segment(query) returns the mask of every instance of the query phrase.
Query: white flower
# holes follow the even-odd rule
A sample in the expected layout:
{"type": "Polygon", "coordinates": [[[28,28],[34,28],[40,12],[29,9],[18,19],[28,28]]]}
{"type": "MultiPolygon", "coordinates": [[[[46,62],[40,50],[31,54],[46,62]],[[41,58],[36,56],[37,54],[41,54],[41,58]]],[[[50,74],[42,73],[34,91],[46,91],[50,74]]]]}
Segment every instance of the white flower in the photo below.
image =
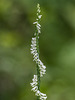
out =
{"type": "Polygon", "coordinates": [[[47,98],[46,94],[40,93],[40,99],[42,100],[46,100],[47,98]]]}
{"type": "Polygon", "coordinates": [[[36,25],[38,31],[39,30],[41,29],[40,26],[36,25]]]}
{"type": "Polygon", "coordinates": [[[37,75],[34,75],[34,78],[31,80],[34,82],[30,83],[33,88],[31,90],[35,92],[38,90],[38,85],[37,87],[38,82],[37,84],[38,79],[37,81],[37,75]]]}
{"type": "MultiPolygon", "coordinates": [[[[39,58],[39,54],[37,49],[38,49],[37,41],[39,38],[39,33],[41,33],[41,25],[39,24],[40,18],[41,20],[42,15],[40,15],[41,9],[40,11],[40,6],[38,3],[37,8],[37,18],[35,22],[32,24],[35,24],[36,28],[36,32],[34,34],[35,38],[34,36],[31,41],[31,46],[30,51],[31,49],[31,53],[33,56],[33,61],[35,61],[39,68],[40,73],[40,77],[44,77],[43,76],[46,72],[46,67],[39,58]]],[[[35,94],[35,95],[40,97],[40,100],[46,100],[47,98],[46,94],[41,93],[39,89],[38,88],[38,76],[36,75],[35,74],[32,80],[32,83],[29,84],[33,87],[32,88],[31,90],[36,93],[35,94]]]]}
{"type": "Polygon", "coordinates": [[[36,92],[38,90],[38,86],[36,86],[30,90],[34,91],[32,92],[36,92]]]}
{"type": "MultiPolygon", "coordinates": [[[[39,34],[40,32],[41,34],[40,28],[41,30],[41,26],[38,22],[38,20],[35,20],[37,21],[32,24],[35,24],[39,34]]],[[[39,16],[40,16],[39,14],[38,18],[39,16]]],[[[40,19],[41,18],[39,18],[39,19],[40,19]]]]}
{"type": "Polygon", "coordinates": [[[37,82],[37,75],[34,75],[34,78],[32,80],[33,82],[37,82]]]}
{"type": "Polygon", "coordinates": [[[38,82],[37,77],[37,75],[34,75],[34,78],[31,80],[34,82],[30,83],[32,87],[31,91],[32,90],[34,93],[35,91],[35,95],[40,97],[40,100],[46,100],[47,98],[46,94],[41,93],[38,89],[37,83],[38,85],[37,80],[38,82]]]}
{"type": "Polygon", "coordinates": [[[41,19],[42,15],[39,15],[38,18],[41,19]]]}
{"type": "Polygon", "coordinates": [[[37,3],[37,8],[40,9],[40,5],[38,4],[37,3]]]}
{"type": "MultiPolygon", "coordinates": [[[[30,51],[31,49],[31,54],[33,54],[33,61],[36,61],[37,65],[38,64],[40,71],[40,75],[41,77],[45,74],[46,70],[45,71],[46,67],[46,65],[45,67],[39,58],[39,55],[37,51],[37,47],[35,46],[37,46],[36,41],[36,37],[35,37],[31,39],[33,40],[30,42],[32,42],[31,47],[30,51]]],[[[40,24],[37,25],[40,27],[40,24]]]]}
{"type": "Polygon", "coordinates": [[[30,83],[32,87],[35,87],[37,84],[37,82],[32,82],[34,83],[30,83]]]}
{"type": "Polygon", "coordinates": [[[35,21],[37,22],[33,22],[33,24],[37,24],[39,22],[35,21]]]}
{"type": "Polygon", "coordinates": [[[37,6],[37,12],[40,13],[41,12],[39,3],[37,6]]]}
{"type": "Polygon", "coordinates": [[[41,30],[41,26],[38,22],[39,19],[41,19],[42,15],[40,15],[41,10],[40,9],[40,5],[38,3],[37,8],[37,15],[38,19],[37,17],[36,22],[32,23],[35,24],[37,29],[38,33],[41,33],[40,28],[41,30]]]}
{"type": "Polygon", "coordinates": [[[37,22],[37,26],[41,27],[42,26],[38,23],[37,22]]]}
{"type": "Polygon", "coordinates": [[[35,95],[38,96],[40,96],[40,92],[41,93],[38,89],[38,91],[36,91],[35,95]]]}

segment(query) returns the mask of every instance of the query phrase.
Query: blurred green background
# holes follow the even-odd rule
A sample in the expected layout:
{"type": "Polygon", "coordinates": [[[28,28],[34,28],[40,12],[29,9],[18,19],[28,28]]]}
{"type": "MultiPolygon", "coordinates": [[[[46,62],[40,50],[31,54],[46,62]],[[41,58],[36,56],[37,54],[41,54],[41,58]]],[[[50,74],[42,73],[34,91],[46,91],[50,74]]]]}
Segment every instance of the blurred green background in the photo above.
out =
{"type": "Polygon", "coordinates": [[[47,67],[47,71],[45,76],[41,79],[41,92],[46,93],[48,97],[48,99],[46,100],[75,100],[75,0],[0,0],[0,100],[36,100],[36,96],[34,94],[31,90],[30,82],[32,82],[33,75],[36,74],[36,65],[33,61],[32,54],[31,56],[30,51],[31,39],[35,31],[35,27],[32,23],[35,21],[36,17],[36,6],[38,2],[40,3],[42,12],[40,13],[43,15],[41,23],[42,27],[42,32],[40,35],[40,40],[39,38],[40,44],[40,55],[41,59],[47,67]]]}

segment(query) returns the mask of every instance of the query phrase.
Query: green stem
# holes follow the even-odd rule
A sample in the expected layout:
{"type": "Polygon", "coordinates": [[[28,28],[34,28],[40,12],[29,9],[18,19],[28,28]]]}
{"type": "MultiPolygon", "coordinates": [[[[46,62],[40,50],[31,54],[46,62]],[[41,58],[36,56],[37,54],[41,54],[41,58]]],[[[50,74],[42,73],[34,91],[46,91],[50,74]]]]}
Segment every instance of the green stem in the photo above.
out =
{"type": "MultiPolygon", "coordinates": [[[[37,70],[38,82],[38,89],[40,92],[40,73],[38,65],[37,66],[37,70]]],[[[39,96],[37,96],[37,100],[39,100],[39,96]]]]}
{"type": "MultiPolygon", "coordinates": [[[[40,70],[38,64],[37,65],[37,70],[38,82],[38,89],[40,92],[40,70]]],[[[38,56],[39,58],[39,41],[38,36],[38,32],[36,32],[36,41],[37,47],[36,45],[37,49],[38,56]]],[[[37,100],[39,100],[39,96],[37,96],[37,100]]]]}
{"type": "MultiPolygon", "coordinates": [[[[39,35],[37,28],[36,26],[36,44],[38,56],[39,58],[39,37],[38,39],[39,35]]],[[[39,92],[40,90],[40,70],[38,64],[37,65],[37,70],[38,82],[38,86],[37,84],[38,87],[39,92]]],[[[39,98],[41,97],[37,96],[37,100],[41,99],[39,98]]],[[[37,18],[38,20],[38,16],[41,14],[39,12],[37,18]]],[[[40,19],[39,18],[38,23],[40,23],[40,19]]]]}

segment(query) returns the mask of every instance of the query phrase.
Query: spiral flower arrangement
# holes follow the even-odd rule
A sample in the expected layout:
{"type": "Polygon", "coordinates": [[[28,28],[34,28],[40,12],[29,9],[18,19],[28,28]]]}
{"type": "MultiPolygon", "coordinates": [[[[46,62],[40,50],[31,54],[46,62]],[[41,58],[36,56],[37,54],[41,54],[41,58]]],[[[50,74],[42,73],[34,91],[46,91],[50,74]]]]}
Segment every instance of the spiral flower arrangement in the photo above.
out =
{"type": "Polygon", "coordinates": [[[40,6],[41,5],[37,4],[37,15],[36,22],[32,23],[35,24],[36,30],[34,34],[34,36],[31,41],[31,46],[30,51],[31,49],[31,53],[33,56],[33,61],[35,61],[37,65],[37,75],[34,75],[33,80],[32,78],[32,83],[30,83],[32,87],[31,91],[32,89],[33,93],[34,91],[36,96],[37,96],[37,100],[40,100],[38,99],[42,100],[46,100],[47,98],[46,94],[40,92],[40,78],[43,77],[44,74],[46,74],[46,67],[42,62],[39,57],[39,35],[41,32],[41,27],[40,22],[42,15],[40,14],[41,10],[40,11],[40,6]]]}

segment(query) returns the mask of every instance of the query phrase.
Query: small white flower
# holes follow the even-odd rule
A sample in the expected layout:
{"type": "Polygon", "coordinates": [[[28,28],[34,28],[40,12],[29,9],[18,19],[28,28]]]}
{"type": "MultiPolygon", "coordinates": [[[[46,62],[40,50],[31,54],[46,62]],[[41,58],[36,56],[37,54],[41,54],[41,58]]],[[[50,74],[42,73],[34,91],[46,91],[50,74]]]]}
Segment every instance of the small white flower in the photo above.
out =
{"type": "Polygon", "coordinates": [[[31,39],[35,41],[36,41],[36,37],[35,37],[33,38],[31,39]]]}
{"type": "Polygon", "coordinates": [[[38,85],[37,80],[38,82],[37,77],[37,75],[34,75],[34,78],[31,80],[34,82],[30,83],[33,88],[31,90],[35,92],[38,90],[37,83],[38,85]]]}
{"type": "Polygon", "coordinates": [[[42,100],[46,100],[47,98],[46,94],[40,93],[40,99],[42,100]]]}
{"type": "Polygon", "coordinates": [[[40,13],[41,12],[39,3],[37,6],[37,12],[40,13]]]}
{"type": "Polygon", "coordinates": [[[42,15],[39,15],[38,18],[41,19],[42,15]]]}
{"type": "Polygon", "coordinates": [[[36,25],[38,26],[36,26],[38,31],[39,30],[41,29],[40,26],[36,25]]]}
{"type": "Polygon", "coordinates": [[[34,75],[34,78],[32,79],[34,83],[35,80],[36,83],[37,79],[37,75],[34,75]]]}
{"type": "Polygon", "coordinates": [[[35,94],[36,96],[40,96],[41,91],[40,93],[39,89],[35,94]]]}
{"type": "Polygon", "coordinates": [[[37,82],[33,82],[35,83],[30,83],[32,87],[35,87],[37,84],[37,82]]]}
{"type": "Polygon", "coordinates": [[[38,9],[37,12],[40,13],[41,11],[42,10],[38,9]]]}
{"type": "Polygon", "coordinates": [[[37,3],[37,8],[40,9],[40,5],[38,4],[37,3]]]}
{"type": "Polygon", "coordinates": [[[35,24],[37,24],[37,22],[32,23],[35,24]]]}
{"type": "Polygon", "coordinates": [[[32,44],[36,44],[36,43],[35,39],[34,42],[32,39],[31,43],[32,41],[32,44]]]}
{"type": "Polygon", "coordinates": [[[36,92],[38,90],[38,86],[36,86],[30,90],[34,91],[32,92],[36,92]]]}

